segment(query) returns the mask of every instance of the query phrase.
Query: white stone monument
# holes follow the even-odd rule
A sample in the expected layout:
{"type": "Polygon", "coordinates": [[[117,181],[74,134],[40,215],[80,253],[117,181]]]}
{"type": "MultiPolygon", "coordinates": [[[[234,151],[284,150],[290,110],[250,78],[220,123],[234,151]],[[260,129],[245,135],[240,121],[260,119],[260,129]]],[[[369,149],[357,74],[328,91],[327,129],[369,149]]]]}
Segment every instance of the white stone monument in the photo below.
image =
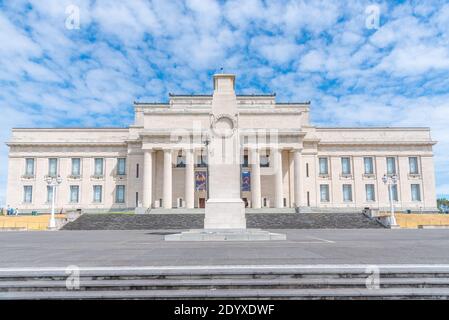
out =
{"type": "Polygon", "coordinates": [[[235,91],[235,76],[228,74],[215,74],[214,79],[214,89],[210,119],[210,142],[208,147],[209,197],[206,203],[205,212],[204,229],[196,229],[181,233],[165,236],[166,241],[217,241],[232,240],[236,241],[249,240],[286,240],[286,235],[273,233],[257,229],[246,229],[245,206],[241,198],[240,146],[237,103],[235,91]]]}

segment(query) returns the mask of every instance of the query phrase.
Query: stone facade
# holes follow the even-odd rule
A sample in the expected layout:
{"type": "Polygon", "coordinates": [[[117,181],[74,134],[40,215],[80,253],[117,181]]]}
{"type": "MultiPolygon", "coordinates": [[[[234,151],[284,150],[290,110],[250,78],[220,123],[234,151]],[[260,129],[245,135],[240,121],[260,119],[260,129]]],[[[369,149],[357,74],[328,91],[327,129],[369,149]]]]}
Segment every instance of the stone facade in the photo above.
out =
{"type": "MultiPolygon", "coordinates": [[[[168,103],[134,103],[135,121],[129,128],[53,128],[49,129],[15,128],[7,144],[10,148],[9,157],[7,204],[23,211],[49,211],[50,205],[45,176],[56,175],[63,179],[56,192],[57,211],[75,209],[106,211],[132,209],[138,207],[151,208],[203,207],[207,198],[206,190],[199,190],[198,171],[207,175],[207,148],[205,143],[209,129],[212,95],[170,95],[168,103]]],[[[310,103],[278,103],[274,95],[237,95],[238,121],[242,158],[242,170],[250,179],[250,190],[240,194],[251,208],[276,207],[304,207],[346,210],[360,210],[365,207],[385,209],[389,207],[388,188],[382,181],[383,174],[396,174],[398,178],[395,206],[397,210],[436,211],[435,179],[432,147],[435,143],[431,137],[429,128],[356,127],[352,128],[317,127],[309,123],[310,103]]]]}

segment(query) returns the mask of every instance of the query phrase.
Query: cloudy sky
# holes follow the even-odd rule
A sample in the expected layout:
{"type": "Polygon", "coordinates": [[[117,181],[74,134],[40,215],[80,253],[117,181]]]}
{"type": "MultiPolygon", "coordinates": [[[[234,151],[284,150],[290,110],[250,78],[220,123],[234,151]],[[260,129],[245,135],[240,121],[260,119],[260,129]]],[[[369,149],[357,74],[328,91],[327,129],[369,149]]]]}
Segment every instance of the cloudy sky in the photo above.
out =
{"type": "Polygon", "coordinates": [[[449,4],[442,1],[357,2],[353,1],[272,1],[266,0],[210,1],[203,0],[177,1],[160,0],[156,1],[88,1],[66,0],[0,1],[0,205],[4,205],[7,174],[7,148],[3,142],[8,140],[11,127],[78,126],[128,126],[133,119],[132,101],[166,101],[168,93],[211,93],[211,75],[222,67],[227,72],[237,74],[237,90],[241,93],[276,93],[279,101],[312,101],[312,122],[318,125],[349,126],[431,126],[433,138],[439,142],[435,147],[438,195],[449,195],[449,125],[449,4]]]}

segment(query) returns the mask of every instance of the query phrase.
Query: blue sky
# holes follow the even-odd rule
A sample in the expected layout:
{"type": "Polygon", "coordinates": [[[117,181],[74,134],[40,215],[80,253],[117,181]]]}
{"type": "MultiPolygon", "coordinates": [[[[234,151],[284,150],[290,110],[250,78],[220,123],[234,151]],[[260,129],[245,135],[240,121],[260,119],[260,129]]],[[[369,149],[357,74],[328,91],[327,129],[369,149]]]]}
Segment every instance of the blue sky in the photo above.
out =
{"type": "Polygon", "coordinates": [[[444,1],[401,1],[397,2],[341,1],[263,1],[259,0],[217,1],[196,0],[188,1],[78,1],[74,0],[0,1],[0,142],[0,205],[4,205],[7,174],[7,148],[2,142],[8,140],[11,127],[76,126],[127,126],[133,121],[132,101],[166,101],[169,93],[211,93],[211,75],[222,67],[227,72],[237,74],[237,90],[241,93],[262,93],[276,92],[278,101],[312,101],[312,122],[317,125],[348,126],[430,126],[433,138],[439,142],[434,148],[437,177],[437,194],[449,195],[448,169],[449,147],[449,4],[444,1]],[[371,12],[366,8],[376,4],[380,13],[379,28],[369,28],[366,22],[371,12]],[[79,8],[79,29],[67,28],[67,20],[72,11],[67,9],[71,4],[79,8]]]}

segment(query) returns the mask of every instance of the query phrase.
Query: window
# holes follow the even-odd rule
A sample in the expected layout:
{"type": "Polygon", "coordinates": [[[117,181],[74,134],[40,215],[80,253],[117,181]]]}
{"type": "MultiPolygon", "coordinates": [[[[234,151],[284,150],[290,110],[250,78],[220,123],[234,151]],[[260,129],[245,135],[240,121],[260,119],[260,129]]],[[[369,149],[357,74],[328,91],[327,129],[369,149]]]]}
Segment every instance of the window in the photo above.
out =
{"type": "Polygon", "coordinates": [[[409,157],[409,173],[412,174],[419,174],[418,163],[418,158],[416,157],[409,157]]]}
{"type": "Polygon", "coordinates": [[[412,201],[421,201],[420,185],[418,184],[411,184],[411,195],[412,201]]]}
{"type": "Polygon", "coordinates": [[[351,202],[352,200],[352,185],[348,184],[344,184],[343,187],[343,201],[347,202],[351,202]]]}
{"type": "Polygon", "coordinates": [[[80,176],[81,174],[81,159],[79,158],[72,158],[72,176],[80,176]]]}
{"type": "Polygon", "coordinates": [[[269,167],[270,164],[269,155],[267,154],[263,155],[261,155],[260,158],[260,167],[269,167]]]}
{"type": "Polygon", "coordinates": [[[93,202],[97,203],[101,203],[102,201],[102,186],[100,185],[97,185],[93,186],[93,202]]]}
{"type": "Polygon", "coordinates": [[[320,185],[320,198],[321,202],[329,202],[329,185],[325,184],[324,185],[320,185]]]}
{"type": "Polygon", "coordinates": [[[176,160],[176,167],[181,168],[185,167],[186,165],[186,159],[182,154],[181,152],[180,152],[177,157],[176,160]]]}
{"type": "Polygon", "coordinates": [[[249,166],[249,164],[248,155],[243,155],[243,161],[242,165],[244,168],[248,168],[249,166]]]}
{"type": "Polygon", "coordinates": [[[47,186],[47,203],[52,203],[53,199],[53,192],[54,190],[52,186],[47,186]]]}
{"type": "Polygon", "coordinates": [[[79,186],[70,186],[70,202],[73,203],[78,203],[79,201],[79,186]]]}
{"type": "Polygon", "coordinates": [[[104,159],[102,158],[95,158],[95,162],[94,175],[98,176],[102,176],[104,173],[104,159]]]}
{"type": "Polygon", "coordinates": [[[24,193],[23,202],[26,203],[32,203],[32,186],[24,186],[24,193]]]}
{"type": "MultiPolygon", "coordinates": [[[[391,193],[393,197],[393,201],[398,201],[398,192],[397,185],[395,184],[393,185],[391,185],[391,193]]],[[[391,196],[389,192],[389,200],[391,200],[391,196]]]]}
{"type": "Polygon", "coordinates": [[[118,158],[117,161],[117,175],[126,175],[126,158],[118,158]]]}
{"type": "Polygon", "coordinates": [[[374,170],[373,159],[372,157],[364,157],[364,174],[368,175],[369,174],[374,174],[374,170]]]}
{"type": "Polygon", "coordinates": [[[395,158],[393,157],[387,157],[387,174],[390,175],[396,174],[396,165],[395,158]]]}
{"type": "Polygon", "coordinates": [[[124,203],[125,201],[125,186],[123,185],[118,185],[116,188],[116,203],[124,203]]]}
{"type": "Polygon", "coordinates": [[[198,156],[197,167],[207,167],[207,156],[202,154],[202,153],[198,156]]]}
{"type": "Polygon", "coordinates": [[[50,158],[49,161],[49,168],[48,175],[53,177],[57,176],[57,165],[58,159],[56,158],[50,158]]]}
{"type": "Polygon", "coordinates": [[[327,175],[329,173],[328,170],[328,159],[326,158],[319,158],[319,174],[322,175],[327,175]]]}
{"type": "Polygon", "coordinates": [[[309,165],[310,164],[306,163],[306,177],[309,177],[309,165]]]}
{"type": "Polygon", "coordinates": [[[351,169],[350,158],[348,157],[343,157],[341,158],[342,168],[342,174],[345,175],[350,175],[351,173],[351,169]]]}
{"type": "Polygon", "coordinates": [[[135,197],[135,206],[138,207],[139,207],[139,194],[140,193],[136,192],[135,197]]]}
{"type": "Polygon", "coordinates": [[[26,161],[25,175],[28,176],[34,176],[34,159],[32,158],[27,158],[26,161]]]}
{"type": "Polygon", "coordinates": [[[375,193],[374,184],[367,184],[365,185],[366,193],[366,201],[371,202],[371,201],[375,201],[375,193]]]}
{"type": "Polygon", "coordinates": [[[140,175],[139,168],[140,170],[139,164],[136,164],[136,178],[139,178],[139,173],[140,175]]]}

